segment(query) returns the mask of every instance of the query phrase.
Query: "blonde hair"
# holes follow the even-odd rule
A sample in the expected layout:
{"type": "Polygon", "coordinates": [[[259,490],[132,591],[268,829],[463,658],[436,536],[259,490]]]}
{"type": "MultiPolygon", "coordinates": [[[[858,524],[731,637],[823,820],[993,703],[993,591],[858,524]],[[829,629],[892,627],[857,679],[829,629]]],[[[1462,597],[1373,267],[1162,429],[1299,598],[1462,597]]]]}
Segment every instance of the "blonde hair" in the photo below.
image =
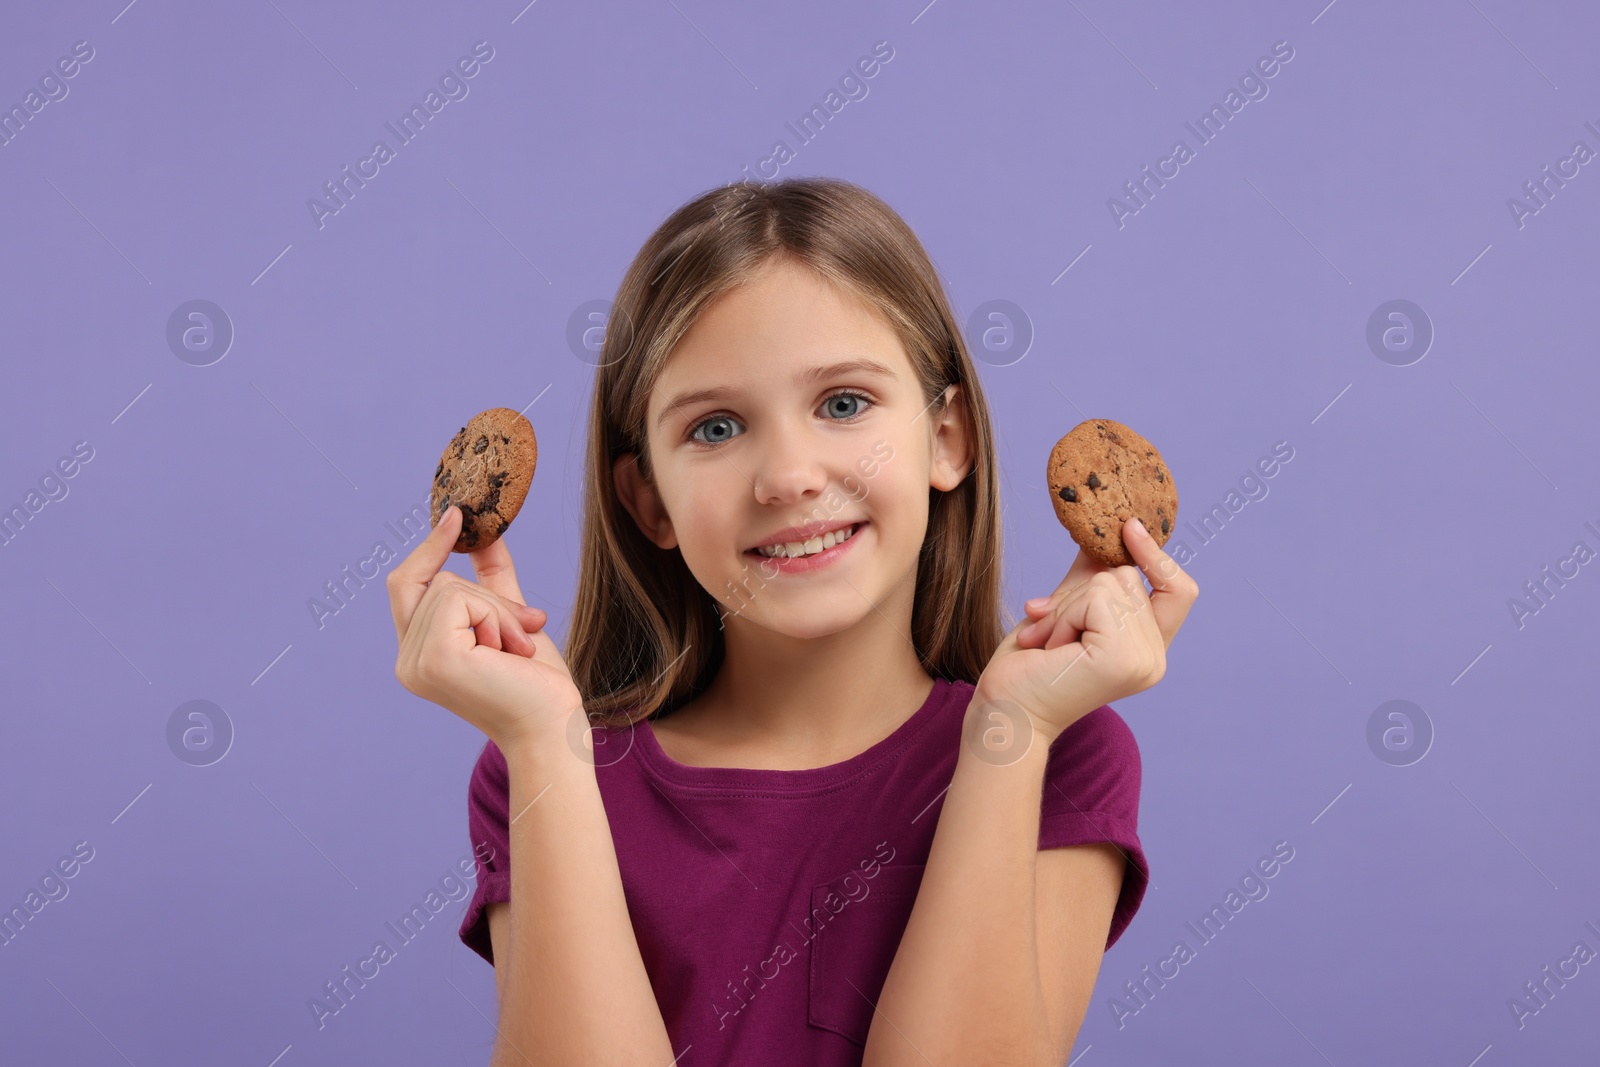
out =
{"type": "Polygon", "coordinates": [[[807,178],[764,184],[741,182],[707,191],[675,210],[644,243],[619,286],[600,353],[591,406],[580,569],[565,657],[590,717],[598,726],[621,727],[679,706],[709,686],[725,651],[716,600],[696,580],[677,549],[663,550],[647,539],[617,497],[612,462],[623,453],[635,453],[641,477],[651,479],[645,417],[650,393],[671,351],[705,309],[775,260],[799,264],[879,311],[903,344],[930,405],[953,382],[962,394],[974,469],[949,493],[930,488],[928,524],[918,566],[910,635],[923,668],[933,676],[975,682],[1004,635],[1000,618],[1000,519],[998,471],[988,410],[965,342],[935,270],[917,237],[895,211],[874,194],[841,179],[807,178]]]}

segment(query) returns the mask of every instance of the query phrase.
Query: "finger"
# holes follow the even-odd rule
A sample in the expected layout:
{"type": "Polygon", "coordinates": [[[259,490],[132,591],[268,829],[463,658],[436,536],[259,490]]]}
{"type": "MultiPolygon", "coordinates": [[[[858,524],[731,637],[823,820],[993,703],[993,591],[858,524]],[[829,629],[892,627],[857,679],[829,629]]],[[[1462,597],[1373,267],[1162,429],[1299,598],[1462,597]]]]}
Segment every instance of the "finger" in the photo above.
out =
{"type": "Polygon", "coordinates": [[[394,567],[386,581],[390,594],[392,612],[398,636],[403,640],[412,618],[429,585],[450,555],[459,532],[461,519],[458,506],[452,505],[441,516],[433,529],[402,562],[394,567]]]}
{"type": "Polygon", "coordinates": [[[1071,606],[1072,615],[1059,615],[1052,620],[1050,625],[1045,631],[1038,647],[1048,650],[1078,641],[1083,632],[1080,624],[1070,620],[1082,616],[1084,609],[1082,601],[1074,600],[1071,606]]]}
{"type": "Polygon", "coordinates": [[[541,609],[525,605],[513,605],[518,614],[524,628],[530,634],[541,628],[548,620],[548,614],[541,609]]]}
{"type": "Polygon", "coordinates": [[[1051,649],[1077,640],[1082,635],[1086,610],[1085,603],[1099,589],[1109,594],[1110,610],[1119,621],[1142,614],[1147,606],[1143,582],[1135,568],[1125,566],[1101,571],[1067,592],[1064,598],[1054,606],[1050,614],[1036,622],[1027,637],[1040,648],[1051,649]],[[1109,575],[1112,581],[1101,578],[1101,574],[1109,575]]]}
{"type": "Polygon", "coordinates": [[[1091,598],[1089,585],[1085,583],[1070,593],[1061,603],[1052,615],[1040,621],[1035,637],[1035,647],[1045,650],[1057,650],[1070,646],[1082,655],[1083,646],[1080,640],[1084,634],[1091,598]]]}
{"type": "Polygon", "coordinates": [[[1149,595],[1154,619],[1164,643],[1169,645],[1184,621],[1198,594],[1198,586],[1154,540],[1137,518],[1129,520],[1124,529],[1124,539],[1139,568],[1152,587],[1149,595]]]}
{"type": "Polygon", "coordinates": [[[505,540],[501,538],[484,548],[469,553],[479,584],[501,597],[523,605],[525,601],[520,589],[511,555],[505,540]]]}
{"type": "Polygon", "coordinates": [[[1048,614],[1025,627],[1018,635],[1018,645],[1022,648],[1051,648],[1075,640],[1080,632],[1068,620],[1068,612],[1079,608],[1079,602],[1088,589],[1081,586],[1069,592],[1066,599],[1051,609],[1048,614]]]}
{"type": "Polygon", "coordinates": [[[507,651],[513,651],[520,655],[530,657],[534,655],[536,646],[534,635],[541,629],[547,620],[547,616],[540,609],[532,608],[504,598],[497,598],[507,621],[516,631],[515,648],[508,647],[507,651]]]}
{"type": "Polygon", "coordinates": [[[509,639],[511,634],[503,629],[503,620],[499,607],[487,599],[462,589],[459,593],[460,599],[465,608],[467,625],[472,628],[477,644],[498,650],[504,650],[503,637],[509,639]]]}
{"type": "Polygon", "coordinates": [[[1066,589],[1054,592],[1049,596],[1028,601],[1024,606],[1027,618],[1017,636],[1020,648],[1042,647],[1044,640],[1052,631],[1062,605],[1068,597],[1075,595],[1086,583],[1081,581],[1066,589]]]}
{"type": "Polygon", "coordinates": [[[1087,651],[1090,644],[1102,644],[1092,639],[1097,635],[1106,635],[1126,625],[1129,617],[1139,613],[1139,606],[1131,603],[1121,590],[1102,583],[1086,583],[1083,587],[1068,596],[1051,622],[1053,627],[1039,646],[1046,650],[1054,650],[1069,646],[1087,651]]]}
{"type": "Polygon", "coordinates": [[[533,656],[535,645],[532,635],[544,621],[536,610],[487,592],[478,587],[472,587],[471,592],[480,598],[488,600],[494,612],[502,650],[525,657],[533,656]]]}
{"type": "Polygon", "coordinates": [[[465,579],[445,570],[434,581],[413,614],[408,631],[410,640],[402,639],[400,655],[402,659],[413,659],[420,654],[422,645],[430,640],[447,640],[454,644],[464,640],[467,648],[479,645],[531,658],[536,654],[537,644],[533,635],[543,623],[542,612],[501,600],[465,579]],[[449,620],[441,624],[433,618],[442,611],[449,620]],[[494,619],[474,623],[491,612],[494,619]],[[526,623],[516,619],[517,613],[525,613],[526,623]]]}
{"type": "Polygon", "coordinates": [[[527,637],[524,652],[532,652],[532,634],[536,633],[547,621],[547,614],[541,610],[498,595],[488,591],[479,586],[472,586],[471,591],[481,596],[488,597],[497,607],[504,622],[502,627],[511,626],[527,637]]]}
{"type": "Polygon", "coordinates": [[[1078,641],[1085,632],[1089,610],[1089,602],[1095,598],[1096,582],[1086,582],[1068,593],[1051,617],[1042,621],[1039,634],[1039,647],[1048,650],[1078,641]]]}

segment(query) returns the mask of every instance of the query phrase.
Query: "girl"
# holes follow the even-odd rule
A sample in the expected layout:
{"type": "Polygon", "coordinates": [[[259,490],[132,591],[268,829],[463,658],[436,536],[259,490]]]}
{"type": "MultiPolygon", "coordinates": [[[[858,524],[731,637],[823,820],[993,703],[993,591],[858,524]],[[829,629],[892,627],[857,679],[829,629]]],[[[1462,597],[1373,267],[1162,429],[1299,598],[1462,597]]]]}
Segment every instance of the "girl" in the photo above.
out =
{"type": "Polygon", "coordinates": [[[1199,589],[1132,519],[1121,532],[1138,567],[1103,568],[1080,553],[1052,595],[1034,599],[1008,634],[1001,624],[998,473],[988,411],[962,336],[926,252],[900,217],[876,196],[841,180],[802,179],[716,188],[678,209],[644,244],[618,290],[593,393],[579,590],[565,660],[544,630],[545,612],[525,606],[504,540],[472,555],[476,583],[442,570],[461,521],[454,506],[389,579],[403,685],[477,725],[488,737],[469,786],[469,830],[484,860],[459,936],[494,966],[501,1012],[494,1064],[1061,1064],[1072,1046],[1103,956],[1137,911],[1149,874],[1136,831],[1140,763],[1132,733],[1108,703],[1151,687],[1199,589]]]}

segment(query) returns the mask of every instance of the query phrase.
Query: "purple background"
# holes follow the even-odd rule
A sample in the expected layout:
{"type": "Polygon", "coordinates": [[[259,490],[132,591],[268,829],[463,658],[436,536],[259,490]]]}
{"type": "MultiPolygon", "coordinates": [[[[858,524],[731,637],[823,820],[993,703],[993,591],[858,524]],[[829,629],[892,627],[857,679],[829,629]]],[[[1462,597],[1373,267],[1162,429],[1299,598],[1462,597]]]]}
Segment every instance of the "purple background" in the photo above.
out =
{"type": "Polygon", "coordinates": [[[1600,964],[1590,964],[1520,1030],[1506,1002],[1600,927],[1595,640],[1600,578],[1591,562],[1520,626],[1507,602],[1600,529],[1592,443],[1595,263],[1600,163],[1590,162],[1520,228],[1506,202],[1600,127],[1599,11],[1581,3],[1272,4],[800,4],[778,11],[692,0],[622,5],[209,3],[117,0],[9,8],[0,37],[0,105],[15,105],[79,39],[96,54],[0,153],[5,206],[0,506],[9,510],[81,439],[95,456],[0,552],[6,698],[0,761],[0,904],[9,910],[80,839],[96,854],[0,954],[0,1040],[11,1063],[487,1063],[495,1006],[492,970],[456,941],[456,901],[319,1032],[306,1002],[467,854],[465,789],[482,734],[398,685],[386,589],[374,579],[319,629],[307,601],[360,560],[425,493],[443,441],[481,408],[525,405],[541,436],[540,475],[509,539],[527,592],[563,641],[576,570],[582,447],[592,369],[568,347],[568,320],[584,302],[608,299],[640,242],[679,203],[758,168],[781,138],[797,155],[773,174],[845,176],[884,196],[924,240],[963,320],[990,299],[1014,302],[1032,347],[980,353],[1005,470],[1007,602],[1049,592],[1074,555],[1042,485],[1048,447],[1083,417],[1116,417],[1155,439],[1178,477],[1182,521],[1198,521],[1282,440],[1294,455],[1206,544],[1180,527],[1202,593],[1157,688],[1119,704],[1144,753],[1141,831],[1155,881],[1133,926],[1107,956],[1073,1054],[1080,1063],[1571,1063],[1600,1036],[1600,964]],[[1229,89],[1280,39],[1295,50],[1267,87],[1120,229],[1106,203],[1229,89]],[[1174,944],[1278,840],[1296,850],[1269,888],[1119,1029],[1111,999],[1174,944]],[[377,139],[480,39],[495,57],[320,230],[306,203],[377,139]],[[1365,339],[1369,315],[1397,297],[1420,304],[1437,332],[1427,356],[1405,367],[1379,360],[1365,339]],[[193,698],[220,704],[236,733],[224,760],[194,768],[168,750],[167,719],[193,698]],[[236,332],[225,358],[197,368],[168,347],[167,319],[193,298],[219,304],[236,332]],[[1389,765],[1367,744],[1368,717],[1394,698],[1420,705],[1436,736],[1419,763],[1389,765]],[[817,104],[879,40],[895,53],[810,144],[785,126],[817,104]]]}

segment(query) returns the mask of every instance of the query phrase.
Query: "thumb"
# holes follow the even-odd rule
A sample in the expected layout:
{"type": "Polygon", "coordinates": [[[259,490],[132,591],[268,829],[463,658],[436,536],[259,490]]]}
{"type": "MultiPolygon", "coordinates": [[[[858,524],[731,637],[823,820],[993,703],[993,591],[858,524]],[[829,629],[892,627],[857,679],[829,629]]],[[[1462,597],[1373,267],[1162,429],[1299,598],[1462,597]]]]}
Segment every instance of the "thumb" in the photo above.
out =
{"type": "Polygon", "coordinates": [[[431,531],[402,562],[391,571],[387,581],[390,593],[392,612],[398,636],[403,640],[417,606],[451,553],[460,531],[461,519],[459,508],[452,504],[447,508],[431,531]]]}

